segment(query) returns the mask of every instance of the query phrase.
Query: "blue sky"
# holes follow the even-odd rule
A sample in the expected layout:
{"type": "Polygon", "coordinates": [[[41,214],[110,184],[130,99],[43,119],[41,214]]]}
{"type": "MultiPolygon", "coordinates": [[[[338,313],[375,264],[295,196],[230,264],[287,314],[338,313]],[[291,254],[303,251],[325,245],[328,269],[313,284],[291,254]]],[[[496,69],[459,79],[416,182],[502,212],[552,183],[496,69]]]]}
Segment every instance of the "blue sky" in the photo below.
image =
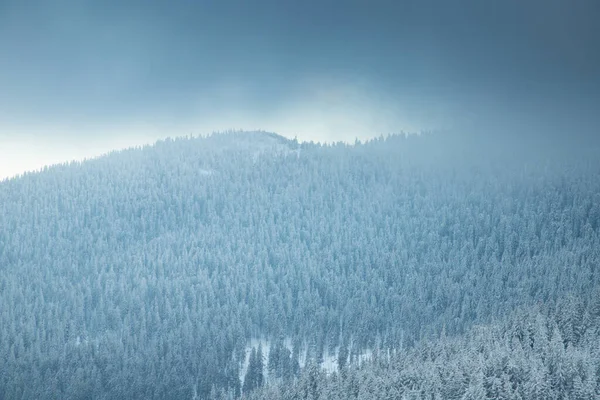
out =
{"type": "Polygon", "coordinates": [[[351,140],[395,132],[472,127],[479,129],[595,129],[597,121],[593,114],[598,103],[600,62],[599,29],[600,3],[590,0],[455,1],[357,0],[154,1],[0,0],[0,178],[35,165],[95,155],[113,148],[151,141],[161,137],[208,133],[214,130],[239,129],[264,129],[309,140],[351,140]]]}

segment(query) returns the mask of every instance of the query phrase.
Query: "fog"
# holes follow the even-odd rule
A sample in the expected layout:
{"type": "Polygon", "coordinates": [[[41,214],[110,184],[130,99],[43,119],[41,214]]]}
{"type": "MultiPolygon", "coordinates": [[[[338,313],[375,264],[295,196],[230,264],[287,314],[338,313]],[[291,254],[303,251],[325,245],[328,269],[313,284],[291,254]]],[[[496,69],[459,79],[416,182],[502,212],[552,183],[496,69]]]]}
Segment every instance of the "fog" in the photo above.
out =
{"type": "Polygon", "coordinates": [[[391,133],[473,128],[490,135],[510,131],[562,134],[583,129],[595,133],[599,90],[600,51],[594,39],[600,35],[596,19],[598,4],[593,1],[564,2],[535,0],[502,2],[484,6],[481,2],[464,0],[459,7],[438,1],[316,2],[285,3],[263,0],[256,2],[221,1],[160,3],[68,1],[53,2],[33,1],[5,1],[0,4],[0,154],[0,179],[48,164],[96,156],[114,149],[150,143],[166,136],[201,135],[232,129],[263,129],[302,140],[347,142],[391,133]]]}
{"type": "Polygon", "coordinates": [[[199,96],[190,103],[191,112],[178,118],[167,115],[149,115],[143,118],[135,116],[114,121],[109,118],[105,121],[76,121],[69,124],[62,124],[52,121],[45,125],[41,122],[37,125],[25,123],[3,126],[0,138],[0,179],[14,176],[24,172],[38,170],[48,165],[96,157],[114,150],[151,144],[160,139],[181,136],[202,136],[216,132],[235,130],[264,130],[302,141],[327,142],[352,142],[395,133],[417,133],[447,128],[459,124],[460,119],[424,96],[393,96],[372,85],[357,78],[344,80],[320,77],[314,77],[297,82],[287,95],[277,100],[273,106],[265,109],[256,108],[256,93],[240,80],[223,81],[216,85],[209,97],[199,96]]]}

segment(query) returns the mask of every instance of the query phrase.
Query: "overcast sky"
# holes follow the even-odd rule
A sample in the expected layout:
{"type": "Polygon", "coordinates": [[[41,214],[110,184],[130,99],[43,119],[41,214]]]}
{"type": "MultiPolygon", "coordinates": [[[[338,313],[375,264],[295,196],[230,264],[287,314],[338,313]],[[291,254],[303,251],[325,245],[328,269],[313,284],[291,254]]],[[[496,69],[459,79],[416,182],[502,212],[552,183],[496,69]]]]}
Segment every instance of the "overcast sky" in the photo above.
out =
{"type": "Polygon", "coordinates": [[[214,1],[202,0],[170,1],[0,0],[0,178],[48,163],[91,156],[116,148],[152,141],[158,138],[233,129],[263,129],[306,140],[352,140],[395,132],[486,126],[491,129],[591,129],[598,126],[593,112],[599,107],[600,38],[600,2],[593,0],[454,1],[406,0],[383,1],[279,0],[214,1]]]}

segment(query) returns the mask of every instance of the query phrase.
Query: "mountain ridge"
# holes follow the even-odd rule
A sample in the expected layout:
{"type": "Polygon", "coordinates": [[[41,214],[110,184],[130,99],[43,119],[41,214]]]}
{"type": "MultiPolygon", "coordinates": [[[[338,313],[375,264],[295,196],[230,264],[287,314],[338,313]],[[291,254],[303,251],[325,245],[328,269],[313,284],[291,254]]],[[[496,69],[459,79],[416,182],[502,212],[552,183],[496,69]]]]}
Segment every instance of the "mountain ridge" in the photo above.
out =
{"type": "Polygon", "coordinates": [[[301,375],[293,367],[303,354],[309,366],[334,355],[338,346],[349,351],[347,360],[356,359],[364,349],[411,348],[423,338],[460,335],[474,325],[489,322],[516,308],[555,301],[568,294],[591,297],[599,283],[600,213],[600,165],[597,158],[533,154],[528,158],[497,151],[447,135],[391,136],[353,144],[299,144],[300,154],[276,137],[258,134],[259,144],[250,149],[233,135],[169,140],[81,163],[61,166],[0,184],[0,304],[4,304],[0,318],[0,362],[0,398],[104,397],[109,398],[190,398],[194,394],[207,399],[214,388],[238,396],[243,389],[241,375],[248,343],[254,338],[291,343],[291,349],[279,349],[281,375],[294,380],[301,375]]]}

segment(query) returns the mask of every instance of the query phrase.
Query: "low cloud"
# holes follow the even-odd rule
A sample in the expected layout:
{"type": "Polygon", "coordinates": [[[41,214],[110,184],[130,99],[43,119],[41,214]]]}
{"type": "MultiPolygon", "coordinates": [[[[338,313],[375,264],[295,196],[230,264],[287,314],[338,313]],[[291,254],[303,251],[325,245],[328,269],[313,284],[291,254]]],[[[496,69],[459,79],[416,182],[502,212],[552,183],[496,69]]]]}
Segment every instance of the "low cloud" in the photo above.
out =
{"type": "Polygon", "coordinates": [[[358,80],[346,80],[326,78],[313,78],[302,80],[288,86],[288,93],[269,102],[262,98],[261,88],[233,80],[216,84],[212,91],[199,97],[185,113],[160,114],[133,121],[82,123],[60,126],[25,126],[0,127],[0,179],[39,169],[49,165],[99,156],[113,150],[150,144],[161,138],[190,135],[200,135],[230,130],[262,130],[274,132],[290,138],[296,137],[302,141],[329,142],[363,140],[381,135],[404,132],[417,132],[436,129],[447,126],[449,121],[433,101],[400,96],[390,97],[374,86],[358,80]]]}

